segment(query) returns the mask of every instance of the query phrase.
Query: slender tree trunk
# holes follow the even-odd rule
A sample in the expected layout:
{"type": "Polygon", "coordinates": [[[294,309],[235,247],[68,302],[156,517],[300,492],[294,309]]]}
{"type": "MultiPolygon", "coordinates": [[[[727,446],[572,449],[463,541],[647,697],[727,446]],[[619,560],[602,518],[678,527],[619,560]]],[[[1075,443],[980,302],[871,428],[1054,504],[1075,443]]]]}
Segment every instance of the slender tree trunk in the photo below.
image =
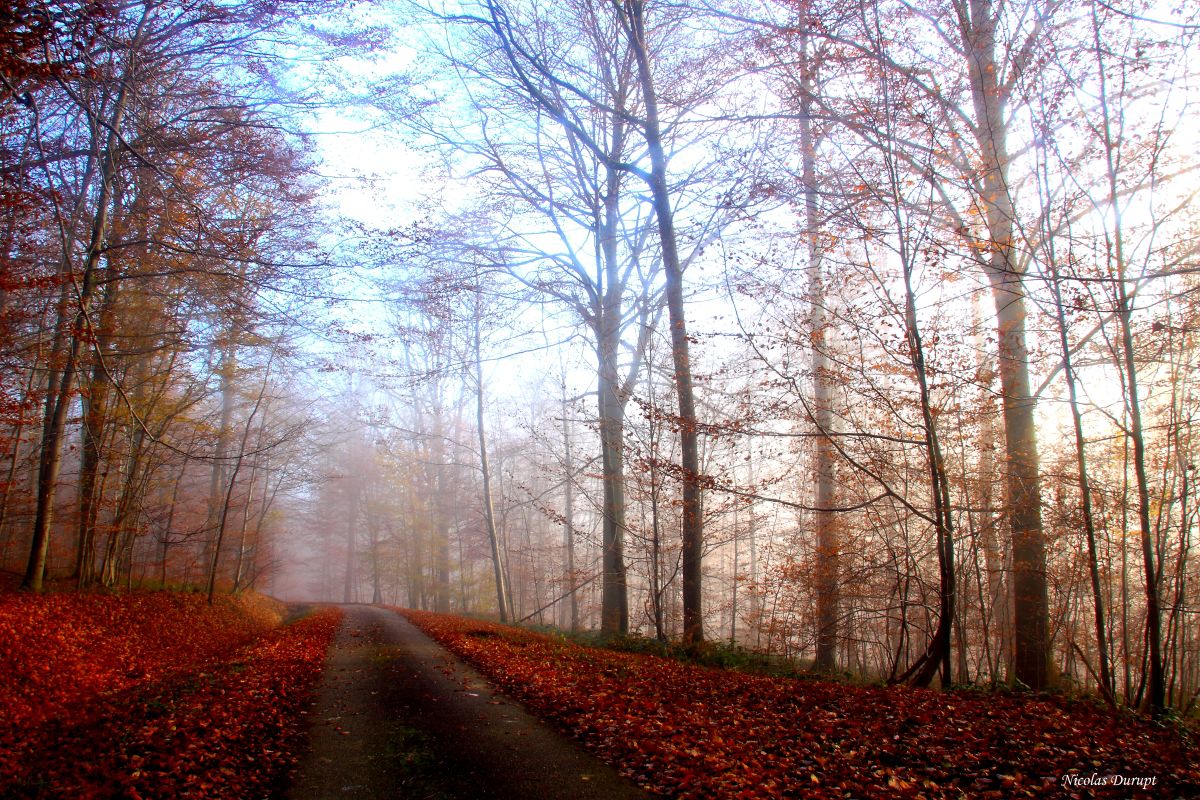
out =
{"type": "Polygon", "coordinates": [[[135,508],[139,501],[143,487],[145,431],[140,427],[132,430],[128,435],[128,449],[121,475],[120,493],[111,523],[107,549],[101,572],[101,582],[107,587],[116,586],[121,576],[121,563],[133,535],[130,516],[138,517],[135,508]]]}
{"type": "Polygon", "coordinates": [[[805,234],[808,263],[808,315],[813,393],[813,419],[818,435],[814,441],[812,476],[814,487],[814,522],[816,537],[816,558],[815,581],[817,634],[814,666],[818,671],[832,672],[836,669],[839,619],[839,549],[836,514],[833,510],[835,500],[834,449],[829,437],[833,431],[834,423],[832,390],[827,355],[825,296],[822,274],[823,263],[822,228],[818,206],[818,191],[816,169],[816,143],[811,120],[817,67],[810,58],[808,36],[805,28],[799,44],[799,55],[801,59],[800,135],[805,234]]]}
{"type": "MultiPolygon", "coordinates": [[[[98,506],[102,496],[97,497],[96,484],[100,461],[100,452],[108,413],[109,377],[104,365],[98,359],[93,367],[84,404],[83,424],[81,434],[81,458],[79,478],[79,520],[75,575],[78,588],[86,587],[93,579],[95,552],[95,528],[98,506]]],[[[111,276],[105,284],[94,348],[101,354],[107,354],[111,349],[114,315],[121,282],[111,276]]]]}
{"type": "Polygon", "coordinates": [[[491,552],[498,610],[501,622],[507,622],[513,619],[503,557],[503,552],[494,510],[490,467],[485,426],[484,399],[482,376],[480,322],[476,317],[473,337],[477,438],[482,479],[484,517],[491,552]]]}
{"type": "MultiPolygon", "coordinates": [[[[750,519],[749,542],[751,602],[751,616],[754,626],[754,649],[762,650],[762,620],[763,614],[760,584],[760,575],[759,558],[757,542],[757,519],[753,501],[747,508],[750,519]]],[[[749,485],[756,486],[756,477],[753,458],[753,440],[748,437],[746,443],[749,460],[749,485]]]]}
{"type": "MultiPolygon", "coordinates": [[[[246,498],[242,508],[236,564],[234,574],[233,590],[235,594],[242,590],[245,571],[246,557],[252,545],[248,544],[250,526],[249,522],[253,505],[256,481],[260,472],[259,457],[254,457],[247,483],[246,498]]],[[[256,449],[263,443],[268,413],[264,410],[263,419],[259,426],[256,442],[256,449]]],[[[264,487],[263,497],[264,507],[260,513],[265,516],[265,507],[267,492],[264,487]]],[[[269,484],[269,472],[264,479],[264,484],[269,484]]]]}
{"type": "Polygon", "coordinates": [[[564,487],[563,543],[565,568],[564,573],[564,590],[567,594],[569,604],[567,626],[571,632],[577,631],[579,626],[579,610],[576,579],[574,522],[574,491],[575,470],[571,434],[571,426],[566,395],[566,383],[564,374],[562,410],[565,478],[564,487]]]}
{"type": "MultiPolygon", "coordinates": [[[[887,202],[894,226],[892,233],[896,240],[898,260],[902,270],[904,296],[903,313],[907,354],[917,386],[929,490],[933,508],[931,521],[934,531],[939,570],[939,583],[937,624],[923,654],[901,675],[892,680],[907,681],[918,686],[927,686],[939,672],[943,688],[949,687],[953,679],[952,656],[957,594],[954,548],[954,521],[948,479],[938,432],[938,420],[931,389],[914,282],[914,262],[918,257],[915,241],[910,234],[906,209],[909,204],[905,193],[906,179],[899,171],[896,153],[889,149],[884,163],[887,170],[887,202]]],[[[900,630],[891,672],[893,677],[907,648],[906,584],[897,579],[901,609],[900,630]]],[[[883,121],[889,129],[884,132],[885,142],[898,142],[891,129],[892,117],[886,116],[883,121]]],[[[885,105],[891,101],[891,91],[885,77],[882,86],[885,105]]],[[[913,548],[907,546],[901,551],[910,561],[916,558],[913,548]]],[[[932,616],[930,608],[922,606],[927,618],[932,616]]],[[[898,560],[894,556],[898,577],[900,572],[898,560]]],[[[910,575],[917,571],[905,570],[910,575]]]]}
{"type": "Polygon", "coordinates": [[[232,502],[232,497],[239,473],[244,460],[253,423],[266,394],[273,357],[268,361],[258,395],[245,423],[238,452],[233,464],[233,468],[224,494],[218,526],[214,539],[211,557],[209,564],[207,588],[207,600],[210,605],[213,603],[222,544],[228,521],[228,517],[232,502]]]}
{"type": "Polygon", "coordinates": [[[1092,593],[1094,629],[1098,653],[1100,688],[1101,694],[1109,705],[1115,705],[1114,689],[1110,664],[1102,585],[1099,569],[1099,558],[1096,537],[1096,532],[1081,411],[1078,400],[1078,384],[1067,334],[1067,322],[1061,294],[1060,278],[1055,273],[1050,279],[1059,334],[1059,342],[1063,357],[1064,376],[1068,390],[1068,399],[1072,416],[1075,442],[1078,483],[1081,497],[1084,530],[1088,552],[1088,569],[1092,593]]]}
{"type": "Polygon", "coordinates": [[[1179,546],[1173,581],[1173,597],[1167,623],[1167,649],[1171,654],[1171,668],[1166,690],[1167,705],[1183,710],[1187,685],[1183,671],[1188,650],[1186,641],[1188,627],[1184,618],[1187,612],[1188,568],[1192,537],[1192,480],[1190,474],[1186,441],[1181,432],[1184,426],[1190,427],[1190,423],[1183,420],[1182,400],[1178,397],[1180,381],[1179,364],[1173,364],[1174,388],[1172,392],[1172,428],[1171,437],[1174,443],[1175,469],[1179,482],[1179,546]]]}
{"type": "Polygon", "coordinates": [[[352,492],[348,490],[346,494],[347,500],[345,537],[346,547],[346,557],[344,565],[342,585],[342,603],[348,603],[357,602],[355,579],[355,575],[357,567],[357,540],[358,492],[352,492]]]}
{"type": "Polygon", "coordinates": [[[1005,91],[1000,84],[1001,65],[996,60],[996,27],[998,13],[991,0],[955,0],[968,68],[975,113],[976,142],[979,149],[981,197],[987,229],[987,252],[982,267],[991,285],[997,320],[999,368],[1005,425],[1009,521],[1011,533],[1014,630],[1014,678],[1036,692],[1050,687],[1049,606],[1035,414],[1036,398],[1031,394],[1026,329],[1027,295],[1014,246],[1015,212],[1009,191],[1005,109],[1005,91]]]}
{"type": "Polygon", "coordinates": [[[431,510],[431,542],[434,579],[434,609],[444,614],[450,610],[450,515],[448,508],[451,501],[451,482],[448,478],[445,453],[444,424],[440,395],[433,401],[434,427],[431,441],[433,468],[434,496],[429,499],[431,510]]]}
{"type": "Polygon", "coordinates": [[[684,301],[682,267],[679,254],[667,174],[667,163],[658,111],[658,97],[652,72],[644,22],[644,0],[627,0],[623,6],[628,40],[634,55],[645,114],[643,132],[651,165],[651,172],[646,176],[658,226],[665,280],[665,290],[670,326],[679,429],[682,479],[682,568],[683,638],[685,645],[694,646],[703,642],[702,574],[703,526],[699,439],[684,301]]]}
{"type": "Polygon", "coordinates": [[[204,563],[210,562],[215,544],[216,532],[220,522],[227,479],[232,422],[235,400],[235,385],[237,369],[237,349],[234,341],[235,333],[232,321],[227,334],[229,340],[222,345],[218,372],[221,396],[221,407],[213,460],[210,469],[206,531],[203,547],[204,563]]]}
{"type": "MultiPolygon", "coordinates": [[[[154,459],[152,449],[147,448],[147,439],[153,440],[153,436],[141,425],[134,425],[130,427],[130,454],[127,467],[124,472],[124,484],[122,488],[122,500],[119,506],[121,517],[118,523],[113,525],[114,530],[121,532],[121,547],[120,568],[127,592],[132,589],[134,581],[134,553],[142,531],[148,527],[145,499],[153,476],[161,464],[154,459]]],[[[145,408],[147,377],[144,370],[151,367],[142,361],[130,377],[134,387],[129,399],[134,408],[145,408]]],[[[143,585],[149,566],[148,561],[143,561],[137,580],[139,586],[143,585]]],[[[103,497],[104,487],[102,482],[100,492],[103,497]]]]}
{"type": "Polygon", "coordinates": [[[952,636],[957,592],[954,556],[954,531],[948,481],[928,384],[923,342],[919,326],[912,280],[911,253],[901,253],[904,272],[906,333],[915,376],[918,383],[930,487],[934,508],[934,525],[939,567],[939,613],[937,627],[925,653],[904,676],[914,685],[924,686],[930,683],[934,675],[940,673],[943,689],[952,684],[952,636]]]}
{"type": "MultiPolygon", "coordinates": [[[[1134,659],[1130,628],[1130,601],[1128,536],[1119,536],[1121,574],[1120,579],[1120,600],[1123,674],[1123,694],[1126,705],[1132,705],[1134,701],[1132,674],[1132,667],[1134,659]]],[[[1129,471],[1129,437],[1123,437],[1122,444],[1123,463],[1121,472],[1122,480],[1119,509],[1120,523],[1117,530],[1125,531],[1129,529],[1128,477],[1129,471]]]]}
{"type": "Polygon", "coordinates": [[[1146,602],[1146,641],[1148,650],[1147,705],[1156,716],[1165,710],[1165,681],[1162,648],[1160,574],[1154,551],[1149,484],[1146,462],[1146,448],[1132,327],[1132,302],[1127,289],[1127,261],[1124,249],[1124,235],[1117,142],[1112,129],[1113,117],[1109,104],[1107,76],[1096,9],[1092,6],[1095,51],[1098,63],[1103,142],[1105,149],[1109,209],[1114,219],[1111,237],[1106,234],[1110,268],[1114,275],[1118,322],[1121,336],[1122,368],[1129,420],[1129,436],[1133,445],[1133,456],[1138,504],[1138,518],[1143,562],[1146,602]]]}
{"type": "MultiPolygon", "coordinates": [[[[46,398],[38,472],[36,509],[30,555],[21,588],[39,592],[42,588],[50,541],[50,531],[62,453],[62,443],[76,372],[90,325],[89,313],[98,278],[99,262],[103,256],[118,168],[121,129],[123,125],[133,68],[131,63],[126,69],[107,127],[107,135],[100,161],[100,185],[76,299],[77,309],[72,316],[67,305],[60,306],[59,321],[60,331],[69,326],[64,365],[60,373],[52,379],[46,398]]],[[[131,54],[139,47],[144,16],[130,46],[131,54]]]]}
{"type": "MultiPolygon", "coordinates": [[[[649,484],[651,521],[650,532],[650,554],[651,602],[657,641],[666,643],[668,639],[664,607],[665,603],[664,570],[662,551],[662,531],[660,509],[661,484],[658,467],[659,441],[659,421],[652,417],[649,421],[648,441],[649,455],[649,484]]],[[[654,385],[655,370],[646,369],[646,399],[652,409],[656,406],[656,393],[654,385]]]]}
{"type": "Polygon", "coordinates": [[[168,513],[163,532],[160,568],[160,588],[166,588],[169,550],[171,543],[170,537],[177,508],[179,495],[184,476],[186,472],[186,461],[179,471],[178,475],[173,483],[170,503],[168,509],[168,513]]]}
{"type": "MultiPolygon", "coordinates": [[[[599,269],[603,271],[602,291],[598,297],[594,323],[597,346],[597,394],[603,477],[601,630],[607,633],[627,633],[629,621],[627,574],[624,551],[626,524],[626,509],[624,459],[624,436],[626,401],[619,364],[625,283],[621,276],[617,252],[620,220],[619,202],[623,175],[617,168],[608,166],[605,173],[605,187],[598,224],[599,269]]],[[[618,159],[625,146],[626,124],[614,114],[610,155],[618,159]]]]}
{"type": "MultiPolygon", "coordinates": [[[[1165,709],[1165,685],[1162,653],[1161,608],[1158,565],[1155,559],[1148,477],[1146,465],[1146,447],[1139,395],[1139,388],[1132,330],[1132,305],[1126,289],[1123,269],[1119,271],[1116,280],[1118,308],[1117,317],[1121,328],[1123,367],[1129,418],[1129,434],[1133,447],[1133,460],[1138,503],[1138,518],[1143,565],[1146,601],[1147,685],[1147,705],[1153,714],[1160,715],[1165,709]]],[[[1119,264],[1122,256],[1118,251],[1117,257],[1119,264]]],[[[1120,235],[1117,239],[1119,251],[1120,235]]]]}
{"type": "Polygon", "coordinates": [[[378,605],[383,603],[381,583],[382,564],[380,562],[380,544],[377,525],[373,516],[368,509],[364,516],[368,532],[371,559],[372,581],[372,603],[378,605]]]}
{"type": "Polygon", "coordinates": [[[731,646],[736,647],[738,642],[737,638],[738,632],[738,615],[740,552],[740,535],[741,529],[740,506],[735,506],[734,513],[732,542],[733,548],[733,555],[730,614],[730,631],[729,642],[731,646]]]}

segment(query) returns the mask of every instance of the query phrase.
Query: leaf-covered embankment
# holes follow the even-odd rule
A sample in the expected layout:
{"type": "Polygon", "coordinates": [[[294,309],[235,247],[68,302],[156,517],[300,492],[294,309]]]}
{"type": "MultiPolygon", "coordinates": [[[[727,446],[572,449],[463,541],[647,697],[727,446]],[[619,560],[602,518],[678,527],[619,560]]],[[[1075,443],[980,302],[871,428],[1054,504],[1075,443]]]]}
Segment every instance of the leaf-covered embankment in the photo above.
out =
{"type": "Polygon", "coordinates": [[[566,729],[632,779],[666,796],[696,798],[813,797],[997,798],[1055,796],[1200,796],[1200,751],[1173,729],[1114,714],[1093,703],[1045,697],[856,686],[823,681],[771,678],[689,665],[664,658],[589,648],[525,630],[451,616],[405,611],[406,616],[432,637],[469,662],[536,713],[566,729]],[[1130,779],[1155,779],[1149,786],[1129,785],[1130,779]],[[1087,784],[1107,779],[1108,787],[1087,784]]]}
{"type": "Polygon", "coordinates": [[[293,764],[304,717],[341,612],[322,612],[282,628],[278,605],[260,598],[224,599],[210,607],[200,596],[163,593],[123,595],[76,594],[0,596],[0,797],[260,797],[279,784],[293,764]]]}

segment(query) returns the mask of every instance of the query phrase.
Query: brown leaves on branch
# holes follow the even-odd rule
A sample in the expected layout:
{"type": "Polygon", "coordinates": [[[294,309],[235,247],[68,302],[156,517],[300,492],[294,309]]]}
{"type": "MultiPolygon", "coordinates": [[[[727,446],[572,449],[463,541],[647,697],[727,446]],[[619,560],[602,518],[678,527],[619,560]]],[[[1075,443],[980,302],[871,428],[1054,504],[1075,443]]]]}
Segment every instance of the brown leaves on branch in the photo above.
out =
{"type": "Polygon", "coordinates": [[[808,798],[997,798],[1059,796],[1194,796],[1200,794],[1200,750],[1174,729],[1111,713],[1095,702],[995,693],[939,692],[901,687],[870,687],[759,676],[694,666],[663,658],[589,648],[528,631],[451,616],[405,611],[414,623],[466,660],[539,715],[566,730],[634,780],[662,795],[691,798],[803,797],[808,798]],[[1155,783],[1136,787],[1126,781],[1145,778],[1155,783]]]}

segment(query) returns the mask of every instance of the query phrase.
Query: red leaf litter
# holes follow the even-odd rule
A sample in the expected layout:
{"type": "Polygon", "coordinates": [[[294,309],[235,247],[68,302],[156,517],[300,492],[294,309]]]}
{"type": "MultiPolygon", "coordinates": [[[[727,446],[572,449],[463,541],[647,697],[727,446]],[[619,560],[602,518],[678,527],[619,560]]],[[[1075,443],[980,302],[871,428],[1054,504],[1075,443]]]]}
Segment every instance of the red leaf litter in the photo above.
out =
{"type": "Polygon", "coordinates": [[[289,626],[278,627],[279,615],[265,603],[224,600],[210,607],[200,596],[161,593],[127,594],[0,595],[0,798],[247,798],[268,796],[281,785],[294,762],[299,736],[340,612],[323,611],[289,626]]]}
{"type": "Polygon", "coordinates": [[[1109,711],[1090,701],[960,691],[940,692],[902,687],[864,687],[824,681],[766,677],[684,664],[670,659],[584,647],[530,631],[457,617],[405,610],[411,622],[495,681],[503,690],[619,768],[624,775],[660,795],[683,798],[1007,798],[1034,797],[1200,797],[1200,751],[1185,731],[1109,711]]]}

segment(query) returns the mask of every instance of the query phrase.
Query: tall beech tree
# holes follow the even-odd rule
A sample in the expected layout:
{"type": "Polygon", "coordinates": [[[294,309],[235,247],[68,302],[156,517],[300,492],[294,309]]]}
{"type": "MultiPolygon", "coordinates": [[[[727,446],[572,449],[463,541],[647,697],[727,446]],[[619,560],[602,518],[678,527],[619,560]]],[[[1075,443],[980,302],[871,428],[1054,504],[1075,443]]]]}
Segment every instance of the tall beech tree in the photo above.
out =
{"type": "Polygon", "coordinates": [[[812,416],[817,435],[814,445],[812,470],[814,490],[816,557],[815,582],[817,631],[815,661],[817,669],[829,672],[836,670],[839,614],[839,548],[837,529],[835,470],[836,453],[831,438],[835,434],[834,396],[828,352],[830,341],[823,272],[823,254],[827,233],[821,217],[817,161],[821,135],[814,120],[815,96],[820,84],[820,56],[809,30],[816,20],[802,19],[796,46],[798,61],[798,142],[800,150],[800,175],[804,238],[807,258],[808,327],[811,339],[812,416]]]}
{"type": "MultiPolygon", "coordinates": [[[[508,65],[507,79],[542,113],[571,135],[574,141],[608,169],[638,177],[646,187],[656,222],[665,283],[664,290],[673,348],[674,378],[681,447],[679,477],[682,488],[684,639],[691,644],[703,640],[701,559],[703,550],[703,527],[699,439],[683,287],[684,260],[675,221],[678,194],[668,174],[669,144],[657,82],[656,65],[666,28],[651,26],[645,6],[637,0],[608,7],[594,6],[590,13],[595,19],[608,21],[599,28],[609,32],[610,39],[588,44],[628,54],[630,90],[637,98],[616,109],[631,137],[636,136],[637,149],[612,151],[611,140],[598,140],[587,120],[597,114],[611,113],[610,98],[596,95],[578,81],[569,64],[562,62],[532,31],[544,24],[531,9],[489,0],[476,11],[448,16],[447,20],[485,28],[508,65]]],[[[623,583],[615,557],[606,568],[611,599],[605,615],[607,630],[620,630],[627,624],[628,612],[620,598],[623,583]]]]}
{"type": "MultiPolygon", "coordinates": [[[[578,91],[595,103],[590,113],[578,113],[575,126],[548,126],[545,111],[529,96],[515,62],[495,51],[496,25],[475,26],[463,50],[447,47],[440,52],[464,75],[464,85],[482,125],[470,131],[438,116],[422,120],[421,133],[436,140],[487,184],[488,203],[517,201],[517,214],[508,220],[493,245],[507,272],[538,301],[545,296],[565,306],[585,325],[595,347],[598,424],[603,478],[603,629],[624,633],[630,624],[625,552],[626,514],[624,435],[627,404],[640,368],[657,302],[649,286],[658,270],[647,244],[647,220],[628,186],[630,176],[618,166],[629,157],[632,146],[630,118],[635,100],[634,61],[628,48],[612,47],[617,23],[596,4],[581,2],[570,5],[551,27],[556,42],[543,41],[543,47],[572,49],[579,61],[571,67],[572,88],[548,82],[540,88],[559,108],[572,108],[578,91]],[[482,89],[500,78],[503,87],[490,93],[482,89]],[[602,147],[602,155],[592,151],[590,145],[602,147]]],[[[509,26],[507,36],[520,36],[521,29],[509,26]]]]}
{"type": "Polygon", "coordinates": [[[1025,281],[1027,258],[1022,254],[1012,190],[1008,136],[1013,90],[1034,51],[1048,34],[1047,25],[1063,2],[1052,0],[1030,4],[1034,22],[1017,42],[1008,43],[1010,57],[1006,63],[996,51],[1005,44],[999,38],[1007,8],[990,0],[952,0],[953,19],[960,40],[958,44],[968,72],[978,170],[972,177],[985,233],[978,262],[991,286],[995,307],[998,342],[998,369],[1005,426],[1007,503],[1011,539],[1014,630],[1014,677],[1036,692],[1051,686],[1049,604],[1046,571],[1046,542],[1041,513],[1042,497],[1035,413],[1036,399],[1031,389],[1027,327],[1028,290],[1025,281]]]}
{"type": "Polygon", "coordinates": [[[703,609],[702,559],[704,544],[704,527],[701,503],[702,483],[698,424],[683,289],[683,265],[675,224],[674,207],[668,174],[668,163],[652,58],[652,42],[647,36],[646,8],[642,0],[630,0],[618,9],[624,34],[637,64],[637,76],[644,112],[640,127],[651,164],[650,172],[637,171],[650,190],[657,223],[665,277],[665,291],[670,332],[681,451],[682,513],[681,539],[682,549],[683,636],[685,644],[694,645],[703,641],[703,609]]]}
{"type": "MultiPolygon", "coordinates": [[[[1014,629],[1014,679],[1039,691],[1050,684],[1049,606],[1036,421],[1036,398],[1031,385],[1028,333],[1029,291],[1025,281],[1031,258],[1015,203],[1008,140],[1013,100],[1025,69],[1047,42],[1060,1],[1033,2],[1015,7],[986,0],[951,0],[947,3],[861,2],[859,36],[834,35],[836,43],[856,62],[867,63],[893,80],[905,82],[922,102],[915,118],[944,127],[948,143],[921,146],[902,156],[934,178],[947,224],[963,235],[965,248],[988,282],[994,301],[997,338],[997,362],[1005,440],[1006,518],[1010,534],[1014,629]],[[928,21],[936,35],[900,52],[892,44],[891,28],[908,26],[914,32],[928,21]],[[962,80],[937,79],[939,71],[962,80]],[[937,59],[954,58],[958,63],[943,63],[937,59]]],[[[822,110],[869,142],[878,140],[875,120],[857,113],[846,114],[835,98],[819,100],[822,110]]],[[[883,115],[906,114],[905,108],[884,104],[876,112],[883,115]]]]}

